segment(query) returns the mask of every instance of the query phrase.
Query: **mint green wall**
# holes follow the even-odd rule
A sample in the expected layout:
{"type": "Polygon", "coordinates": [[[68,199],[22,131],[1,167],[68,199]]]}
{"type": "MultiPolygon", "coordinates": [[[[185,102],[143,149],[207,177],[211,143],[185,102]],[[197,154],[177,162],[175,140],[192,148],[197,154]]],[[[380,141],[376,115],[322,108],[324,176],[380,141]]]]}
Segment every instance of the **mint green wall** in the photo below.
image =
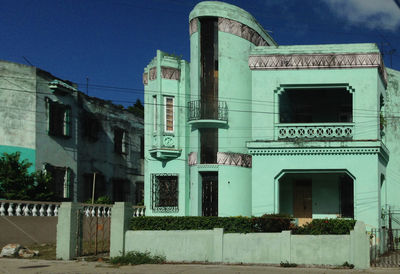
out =
{"type": "Polygon", "coordinates": [[[371,68],[372,69],[365,68],[361,69],[332,69],[310,70],[305,69],[301,70],[256,70],[252,72],[252,98],[253,102],[260,102],[253,104],[253,108],[252,121],[259,121],[258,127],[253,127],[253,139],[270,140],[274,140],[274,121],[278,121],[278,110],[276,106],[272,108],[273,103],[277,104],[277,100],[275,91],[282,86],[289,85],[309,85],[342,84],[349,85],[354,90],[353,97],[353,104],[354,140],[364,140],[369,139],[373,140],[380,139],[379,120],[379,102],[377,94],[377,82],[380,81],[377,69],[371,68]]]}
{"type": "Polygon", "coordinates": [[[251,177],[251,169],[242,167],[228,166],[221,165],[219,168],[218,184],[219,188],[218,191],[219,207],[218,216],[251,216],[251,199],[252,195],[251,190],[251,186],[252,182],[251,177]]]}
{"type": "Polygon", "coordinates": [[[155,80],[149,80],[145,88],[145,104],[149,107],[145,107],[145,182],[144,186],[145,190],[145,197],[146,215],[166,215],[158,212],[153,212],[151,206],[151,174],[162,173],[166,173],[177,174],[179,183],[178,212],[168,213],[171,215],[188,215],[189,205],[189,181],[187,161],[187,147],[189,136],[188,128],[186,127],[187,113],[186,105],[187,99],[187,95],[190,89],[190,76],[189,64],[177,57],[165,53],[158,50],[156,56],[145,69],[146,73],[153,67],[157,67],[157,76],[155,80]],[[170,96],[174,97],[174,133],[169,133],[164,132],[164,96],[170,96]],[[178,68],[181,74],[179,80],[166,79],[161,77],[161,67],[178,68]],[[154,148],[162,151],[167,152],[171,149],[177,151],[176,158],[171,158],[167,159],[157,158],[157,153],[150,153],[154,148]],[[166,147],[163,141],[166,136],[170,136],[174,141],[174,147],[166,147]],[[154,108],[157,107],[157,118],[156,131],[154,131],[154,108]],[[157,96],[157,100],[156,105],[153,104],[153,95],[157,96]]]}
{"type": "Polygon", "coordinates": [[[277,45],[273,39],[255,19],[254,17],[244,10],[236,6],[227,3],[216,1],[204,1],[197,4],[191,12],[189,16],[189,21],[194,18],[203,16],[220,17],[226,18],[237,21],[243,24],[248,26],[254,30],[259,34],[271,45],[277,45]]]}
{"type": "Polygon", "coordinates": [[[387,94],[385,104],[385,114],[384,114],[386,122],[385,137],[386,144],[390,152],[390,160],[387,167],[386,182],[386,189],[384,188],[385,195],[387,198],[387,204],[393,209],[400,210],[400,201],[399,197],[400,189],[400,173],[399,169],[400,165],[400,147],[399,143],[400,133],[400,94],[400,72],[392,69],[387,69],[388,73],[388,81],[387,94]]]}
{"type": "Polygon", "coordinates": [[[251,110],[252,106],[251,95],[251,71],[248,65],[248,55],[253,45],[246,40],[237,36],[219,31],[219,97],[221,101],[226,101],[228,109],[228,128],[223,128],[219,129],[219,152],[230,152],[247,153],[247,149],[244,144],[251,138],[251,110]]]}
{"type": "MultiPolygon", "coordinates": [[[[253,185],[252,192],[252,214],[257,216],[267,213],[279,213],[279,207],[278,199],[279,195],[279,187],[276,180],[283,170],[294,171],[298,171],[311,173],[316,172],[327,172],[335,170],[346,170],[355,177],[354,188],[354,209],[355,219],[364,221],[369,229],[379,227],[380,218],[379,189],[379,182],[378,155],[374,154],[330,154],[325,155],[321,154],[312,155],[308,154],[291,153],[288,155],[253,155],[252,181],[253,185]]],[[[322,150],[327,144],[319,144],[322,150]]],[[[322,197],[315,198],[321,201],[322,197]]],[[[255,143],[250,143],[250,147],[255,143]]],[[[258,144],[259,148],[262,145],[258,144]]]]}
{"type": "Polygon", "coordinates": [[[30,173],[35,171],[35,166],[36,154],[35,149],[21,147],[9,146],[0,145],[0,155],[4,154],[2,153],[7,153],[9,154],[17,152],[20,152],[20,160],[28,159],[27,160],[33,165],[28,169],[30,173]]]}

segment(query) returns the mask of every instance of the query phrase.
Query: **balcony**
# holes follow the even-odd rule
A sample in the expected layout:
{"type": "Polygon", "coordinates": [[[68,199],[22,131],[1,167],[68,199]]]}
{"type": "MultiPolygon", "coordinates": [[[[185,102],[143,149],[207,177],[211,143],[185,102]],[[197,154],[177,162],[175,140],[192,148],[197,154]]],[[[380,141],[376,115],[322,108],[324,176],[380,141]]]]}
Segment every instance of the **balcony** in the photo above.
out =
{"type": "Polygon", "coordinates": [[[210,101],[210,102],[200,100],[190,101],[188,104],[189,113],[188,118],[188,124],[195,124],[199,127],[208,127],[226,125],[228,122],[228,110],[227,105],[225,101],[210,101]]]}
{"type": "Polygon", "coordinates": [[[290,123],[282,123],[275,126],[276,135],[278,139],[288,139],[303,138],[320,140],[323,139],[353,139],[353,133],[354,123],[290,123]]]}

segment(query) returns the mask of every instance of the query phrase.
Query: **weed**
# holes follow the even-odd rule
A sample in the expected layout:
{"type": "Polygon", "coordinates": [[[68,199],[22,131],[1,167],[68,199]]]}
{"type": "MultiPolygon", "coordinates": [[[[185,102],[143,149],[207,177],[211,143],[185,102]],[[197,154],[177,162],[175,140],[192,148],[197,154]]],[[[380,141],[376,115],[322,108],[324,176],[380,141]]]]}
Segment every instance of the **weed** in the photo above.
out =
{"type": "Polygon", "coordinates": [[[111,258],[110,261],[111,264],[125,265],[132,264],[130,265],[147,264],[159,264],[164,263],[166,259],[165,256],[153,255],[150,254],[150,252],[142,252],[132,251],[123,255],[111,258]]]}
{"type": "Polygon", "coordinates": [[[280,265],[282,267],[297,267],[297,264],[295,263],[290,263],[287,261],[285,262],[281,262],[280,265]]]}

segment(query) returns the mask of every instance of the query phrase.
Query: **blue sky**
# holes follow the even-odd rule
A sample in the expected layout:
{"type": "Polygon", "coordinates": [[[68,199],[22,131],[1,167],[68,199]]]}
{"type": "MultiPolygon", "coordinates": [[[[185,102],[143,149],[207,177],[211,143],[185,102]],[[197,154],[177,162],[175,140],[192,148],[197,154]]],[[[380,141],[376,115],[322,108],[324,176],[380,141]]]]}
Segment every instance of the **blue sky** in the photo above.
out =
{"type": "MultiPolygon", "coordinates": [[[[126,106],[131,104],[138,98],[143,99],[142,73],[144,68],[155,55],[157,49],[183,56],[186,60],[190,61],[189,48],[188,15],[198,1],[192,0],[148,0],[144,1],[114,0],[64,0],[18,0],[12,1],[0,0],[0,59],[25,64],[24,56],[34,65],[49,72],[58,77],[78,83],[80,90],[86,92],[86,77],[89,77],[89,95],[113,101],[126,106]]],[[[238,6],[251,13],[280,45],[376,42],[387,53],[393,49],[398,49],[392,56],[392,67],[400,71],[400,9],[393,0],[254,0],[242,1],[228,0],[227,2],[238,6]]],[[[389,54],[385,54],[385,64],[390,67],[389,54]]]]}

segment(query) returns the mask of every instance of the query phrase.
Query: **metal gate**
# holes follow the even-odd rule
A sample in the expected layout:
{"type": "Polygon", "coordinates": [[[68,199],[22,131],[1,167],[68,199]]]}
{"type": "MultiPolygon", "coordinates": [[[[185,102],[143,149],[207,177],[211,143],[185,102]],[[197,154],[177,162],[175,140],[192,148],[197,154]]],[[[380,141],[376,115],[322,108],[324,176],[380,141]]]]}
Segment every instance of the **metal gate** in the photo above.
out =
{"type": "Polygon", "coordinates": [[[77,211],[77,233],[76,238],[77,242],[76,249],[76,257],[104,254],[109,253],[110,247],[110,238],[111,216],[111,205],[83,205],[83,208],[77,211]]]}
{"type": "Polygon", "coordinates": [[[389,210],[388,215],[388,228],[376,229],[371,229],[370,242],[370,258],[371,266],[380,267],[400,267],[400,229],[392,229],[393,214],[389,210]]]}

